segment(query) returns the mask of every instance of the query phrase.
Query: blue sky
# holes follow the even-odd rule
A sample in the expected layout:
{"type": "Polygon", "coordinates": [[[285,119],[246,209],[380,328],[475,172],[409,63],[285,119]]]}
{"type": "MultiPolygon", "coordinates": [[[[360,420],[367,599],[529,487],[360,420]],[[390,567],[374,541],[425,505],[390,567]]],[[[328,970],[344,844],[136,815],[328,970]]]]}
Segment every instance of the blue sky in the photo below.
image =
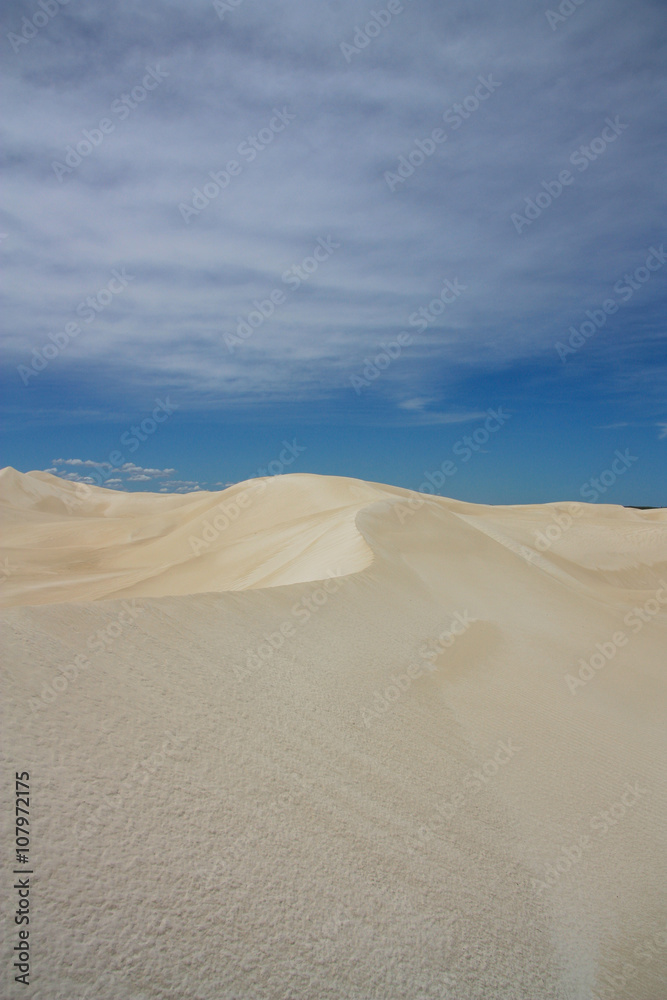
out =
{"type": "Polygon", "coordinates": [[[221,487],[268,470],[346,475],[415,488],[445,477],[439,493],[479,502],[529,503],[591,497],[591,482],[604,472],[599,502],[664,505],[667,437],[665,303],[665,121],[667,117],[667,9],[660,1],[493,2],[281,2],[94,2],[3,4],[5,122],[0,251],[4,255],[3,358],[3,462],[21,470],[41,469],[129,490],[183,491],[221,487]]]}

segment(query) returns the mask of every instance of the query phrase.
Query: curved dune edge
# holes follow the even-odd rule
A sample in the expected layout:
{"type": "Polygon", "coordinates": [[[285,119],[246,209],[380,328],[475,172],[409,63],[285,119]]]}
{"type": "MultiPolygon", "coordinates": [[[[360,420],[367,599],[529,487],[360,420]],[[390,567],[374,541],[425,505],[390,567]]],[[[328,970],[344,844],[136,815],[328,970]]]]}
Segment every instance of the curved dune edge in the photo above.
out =
{"type": "Polygon", "coordinates": [[[44,473],[23,474],[7,468],[0,473],[0,507],[7,540],[3,553],[7,568],[3,598],[4,605],[30,605],[68,601],[86,601],[129,597],[154,597],[275,587],[358,573],[373,562],[373,551],[356,527],[356,513],[393,491],[352,480],[300,475],[242,482],[219,493],[200,492],[186,495],[130,494],[90,486],[79,495],[75,484],[44,473]]]}
{"type": "Polygon", "coordinates": [[[498,552],[576,588],[595,585],[600,592],[640,591],[654,586],[655,574],[667,572],[667,511],[638,511],[612,505],[564,503],[499,507],[475,504],[347,478],[300,474],[241,482],[219,493],[201,492],[186,494],[123,493],[98,487],[84,487],[43,472],[21,473],[8,467],[0,472],[0,508],[7,542],[0,556],[4,577],[2,605],[12,606],[264,589],[352,575],[370,568],[379,555],[400,566],[416,568],[415,554],[445,545],[445,551],[494,561],[498,552]]]}

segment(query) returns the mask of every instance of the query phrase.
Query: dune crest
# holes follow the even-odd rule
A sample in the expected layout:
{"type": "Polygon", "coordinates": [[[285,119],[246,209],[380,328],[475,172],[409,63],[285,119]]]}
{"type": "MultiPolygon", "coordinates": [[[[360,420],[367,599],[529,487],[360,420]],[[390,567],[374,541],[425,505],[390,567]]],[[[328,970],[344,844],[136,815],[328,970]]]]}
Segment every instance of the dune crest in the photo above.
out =
{"type": "Polygon", "coordinates": [[[381,489],[350,480],[311,476],[291,476],[242,482],[219,493],[199,492],[184,495],[130,494],[97,487],[81,487],[45,473],[22,474],[7,468],[0,473],[0,510],[11,542],[3,554],[15,571],[8,577],[4,601],[10,604],[38,604],[62,601],[88,601],[123,596],[157,596],[270,587],[353,573],[372,562],[372,552],[355,526],[356,513],[383,495],[381,489]]]}
{"type": "Polygon", "coordinates": [[[420,494],[404,489],[339,477],[295,474],[238,483],[219,493],[199,492],[184,495],[122,492],[74,483],[43,472],[21,473],[9,467],[0,471],[0,511],[8,540],[0,556],[8,567],[2,600],[5,606],[134,597],[154,597],[275,587],[354,574],[370,566],[389,538],[392,557],[415,564],[415,555],[447,542],[449,553],[469,552],[471,558],[501,558],[498,544],[538,572],[549,572],[566,581],[639,589],[652,584],[656,572],[667,572],[667,511],[633,511],[611,505],[557,504],[493,507],[420,494]]]}

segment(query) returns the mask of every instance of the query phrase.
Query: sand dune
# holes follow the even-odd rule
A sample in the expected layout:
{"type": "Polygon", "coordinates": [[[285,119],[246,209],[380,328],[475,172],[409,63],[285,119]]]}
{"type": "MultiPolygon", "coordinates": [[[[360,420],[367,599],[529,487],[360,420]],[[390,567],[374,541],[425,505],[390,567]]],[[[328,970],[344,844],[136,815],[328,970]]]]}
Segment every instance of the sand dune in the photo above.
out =
{"type": "Polygon", "coordinates": [[[12,764],[33,776],[34,1000],[301,998],[501,1000],[661,1000],[667,978],[665,719],[667,624],[667,512],[570,503],[505,507],[482,506],[344,478],[298,474],[240,483],[219,494],[125,494],[93,487],[80,497],[75,486],[45,473],[0,472],[3,532],[6,729],[12,764]]]}
{"type": "Polygon", "coordinates": [[[123,493],[93,487],[78,493],[75,485],[45,473],[22,474],[7,468],[0,473],[1,506],[4,522],[12,537],[8,557],[18,567],[7,583],[7,602],[37,604],[68,600],[86,600],[124,596],[162,596],[282,585],[320,578],[335,561],[335,576],[361,570],[372,561],[372,552],[354,524],[357,513],[378,498],[391,495],[391,490],[346,480],[311,476],[291,476],[240,483],[221,493],[196,493],[185,496],[123,493]]]}

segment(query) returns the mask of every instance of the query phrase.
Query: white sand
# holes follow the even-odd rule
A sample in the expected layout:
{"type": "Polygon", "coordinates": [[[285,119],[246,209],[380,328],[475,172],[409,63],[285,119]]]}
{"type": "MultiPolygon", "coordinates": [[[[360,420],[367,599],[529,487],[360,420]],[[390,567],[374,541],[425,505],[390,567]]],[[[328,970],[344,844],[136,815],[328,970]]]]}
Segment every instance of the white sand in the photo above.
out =
{"type": "MultiPolygon", "coordinates": [[[[38,1000],[435,1000],[611,1000],[661,1000],[667,993],[667,789],[666,784],[667,514],[605,505],[480,506],[342,478],[292,475],[186,496],[127,494],[94,488],[79,502],[75,486],[44,473],[20,474],[9,468],[0,473],[3,531],[5,770],[1,797],[14,801],[14,769],[31,774],[31,986],[13,983],[15,889],[2,881],[4,995],[38,1000]]],[[[15,854],[11,817],[6,823],[5,859],[15,854]]]]}

